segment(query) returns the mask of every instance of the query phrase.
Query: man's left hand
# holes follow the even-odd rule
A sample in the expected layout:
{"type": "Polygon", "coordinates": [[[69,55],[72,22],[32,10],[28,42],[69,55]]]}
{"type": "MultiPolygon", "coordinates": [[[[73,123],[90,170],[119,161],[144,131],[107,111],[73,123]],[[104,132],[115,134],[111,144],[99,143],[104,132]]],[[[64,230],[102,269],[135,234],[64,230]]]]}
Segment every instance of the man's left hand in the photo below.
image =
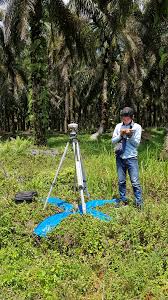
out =
{"type": "Polygon", "coordinates": [[[131,129],[127,129],[126,135],[129,137],[131,137],[133,134],[133,130],[131,129]]]}

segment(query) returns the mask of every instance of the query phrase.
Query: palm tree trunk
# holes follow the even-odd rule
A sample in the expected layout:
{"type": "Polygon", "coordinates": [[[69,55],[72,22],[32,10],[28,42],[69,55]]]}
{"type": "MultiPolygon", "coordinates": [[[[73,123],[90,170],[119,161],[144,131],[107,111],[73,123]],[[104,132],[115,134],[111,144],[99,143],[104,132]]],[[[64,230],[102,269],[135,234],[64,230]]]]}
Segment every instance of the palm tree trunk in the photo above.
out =
{"type": "Polygon", "coordinates": [[[69,94],[67,86],[66,88],[65,103],[65,109],[64,124],[64,132],[67,133],[68,127],[69,113],[69,94]]]}
{"type": "Polygon", "coordinates": [[[48,121],[48,113],[47,108],[48,96],[46,92],[47,88],[46,87],[46,82],[48,70],[47,57],[47,45],[45,37],[42,35],[43,31],[43,26],[42,21],[43,11],[42,4],[41,0],[37,0],[36,4],[34,8],[34,14],[31,19],[31,65],[32,71],[31,75],[32,93],[32,104],[33,124],[35,143],[38,145],[46,145],[46,132],[48,121]]]}
{"type": "Polygon", "coordinates": [[[108,95],[108,88],[107,73],[107,69],[105,69],[104,72],[102,87],[101,104],[101,120],[100,125],[98,131],[91,136],[91,139],[96,139],[106,130],[107,126],[107,118],[108,120],[107,113],[108,95]]]}
{"type": "Polygon", "coordinates": [[[64,131],[66,134],[68,129],[69,115],[69,104],[70,88],[70,83],[68,71],[68,66],[66,62],[63,68],[62,74],[65,88],[65,107],[64,124],[64,131]]]}
{"type": "Polygon", "coordinates": [[[70,90],[69,94],[70,100],[70,109],[69,107],[70,115],[70,122],[71,124],[74,120],[74,116],[73,105],[73,90],[72,86],[70,86],[70,90]]]}
{"type": "Polygon", "coordinates": [[[105,69],[104,74],[103,82],[102,95],[102,103],[101,118],[101,122],[100,126],[102,133],[106,130],[107,126],[107,111],[108,95],[108,88],[107,73],[107,69],[105,69]]]}

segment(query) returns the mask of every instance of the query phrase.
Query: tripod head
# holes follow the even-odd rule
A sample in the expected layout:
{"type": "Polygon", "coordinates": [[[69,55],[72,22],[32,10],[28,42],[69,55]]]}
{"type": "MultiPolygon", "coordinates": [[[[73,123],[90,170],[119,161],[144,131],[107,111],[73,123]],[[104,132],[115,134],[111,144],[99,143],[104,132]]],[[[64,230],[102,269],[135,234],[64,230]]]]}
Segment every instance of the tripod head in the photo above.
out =
{"type": "Polygon", "coordinates": [[[68,129],[70,132],[70,139],[76,139],[77,138],[78,124],[74,123],[70,123],[69,125],[68,123],[68,129]]]}

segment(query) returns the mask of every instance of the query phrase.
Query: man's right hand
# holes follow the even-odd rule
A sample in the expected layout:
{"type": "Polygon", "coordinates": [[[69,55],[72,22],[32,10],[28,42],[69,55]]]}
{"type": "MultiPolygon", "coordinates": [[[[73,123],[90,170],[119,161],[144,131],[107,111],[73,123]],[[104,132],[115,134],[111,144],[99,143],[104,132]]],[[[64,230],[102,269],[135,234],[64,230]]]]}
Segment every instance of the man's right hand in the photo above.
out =
{"type": "Polygon", "coordinates": [[[120,134],[123,138],[124,135],[127,135],[127,129],[122,129],[120,130],[120,134]]]}
{"type": "Polygon", "coordinates": [[[123,136],[125,135],[130,136],[132,135],[132,129],[121,129],[120,131],[120,135],[123,136]]]}

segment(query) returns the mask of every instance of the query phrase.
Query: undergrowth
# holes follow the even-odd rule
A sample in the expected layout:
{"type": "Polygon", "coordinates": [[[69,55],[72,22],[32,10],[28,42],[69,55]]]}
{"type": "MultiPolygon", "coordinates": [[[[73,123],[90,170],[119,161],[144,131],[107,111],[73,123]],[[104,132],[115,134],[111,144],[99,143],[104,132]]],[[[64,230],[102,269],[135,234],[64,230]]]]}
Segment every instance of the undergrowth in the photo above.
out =
{"type": "MultiPolygon", "coordinates": [[[[160,160],[160,153],[162,149],[165,132],[161,129],[153,129],[149,131],[149,139],[142,142],[139,151],[140,178],[143,190],[144,204],[144,209],[141,213],[133,207],[133,194],[129,180],[127,186],[129,201],[129,206],[116,209],[112,204],[100,209],[112,217],[111,221],[107,223],[100,221],[89,216],[72,215],[66,219],[46,238],[39,239],[33,233],[34,227],[46,217],[60,211],[54,207],[49,206],[43,211],[43,201],[46,197],[68,138],[64,135],[48,138],[48,148],[58,148],[58,155],[54,156],[40,152],[36,155],[32,155],[33,144],[31,140],[19,139],[4,142],[0,144],[0,264],[0,299],[35,300],[45,299],[50,300],[75,299],[80,300],[113,300],[150,300],[154,299],[163,300],[168,299],[168,228],[167,224],[168,212],[168,190],[168,161],[160,160]],[[13,200],[18,191],[35,190],[39,193],[37,200],[31,203],[16,204],[13,200]]],[[[92,199],[110,199],[117,195],[117,180],[114,155],[110,135],[105,135],[98,141],[90,141],[88,134],[79,136],[82,155],[87,175],[88,187],[92,199]]],[[[73,192],[74,176],[74,160],[72,150],[69,150],[52,195],[76,204],[79,194],[73,192]]]]}

